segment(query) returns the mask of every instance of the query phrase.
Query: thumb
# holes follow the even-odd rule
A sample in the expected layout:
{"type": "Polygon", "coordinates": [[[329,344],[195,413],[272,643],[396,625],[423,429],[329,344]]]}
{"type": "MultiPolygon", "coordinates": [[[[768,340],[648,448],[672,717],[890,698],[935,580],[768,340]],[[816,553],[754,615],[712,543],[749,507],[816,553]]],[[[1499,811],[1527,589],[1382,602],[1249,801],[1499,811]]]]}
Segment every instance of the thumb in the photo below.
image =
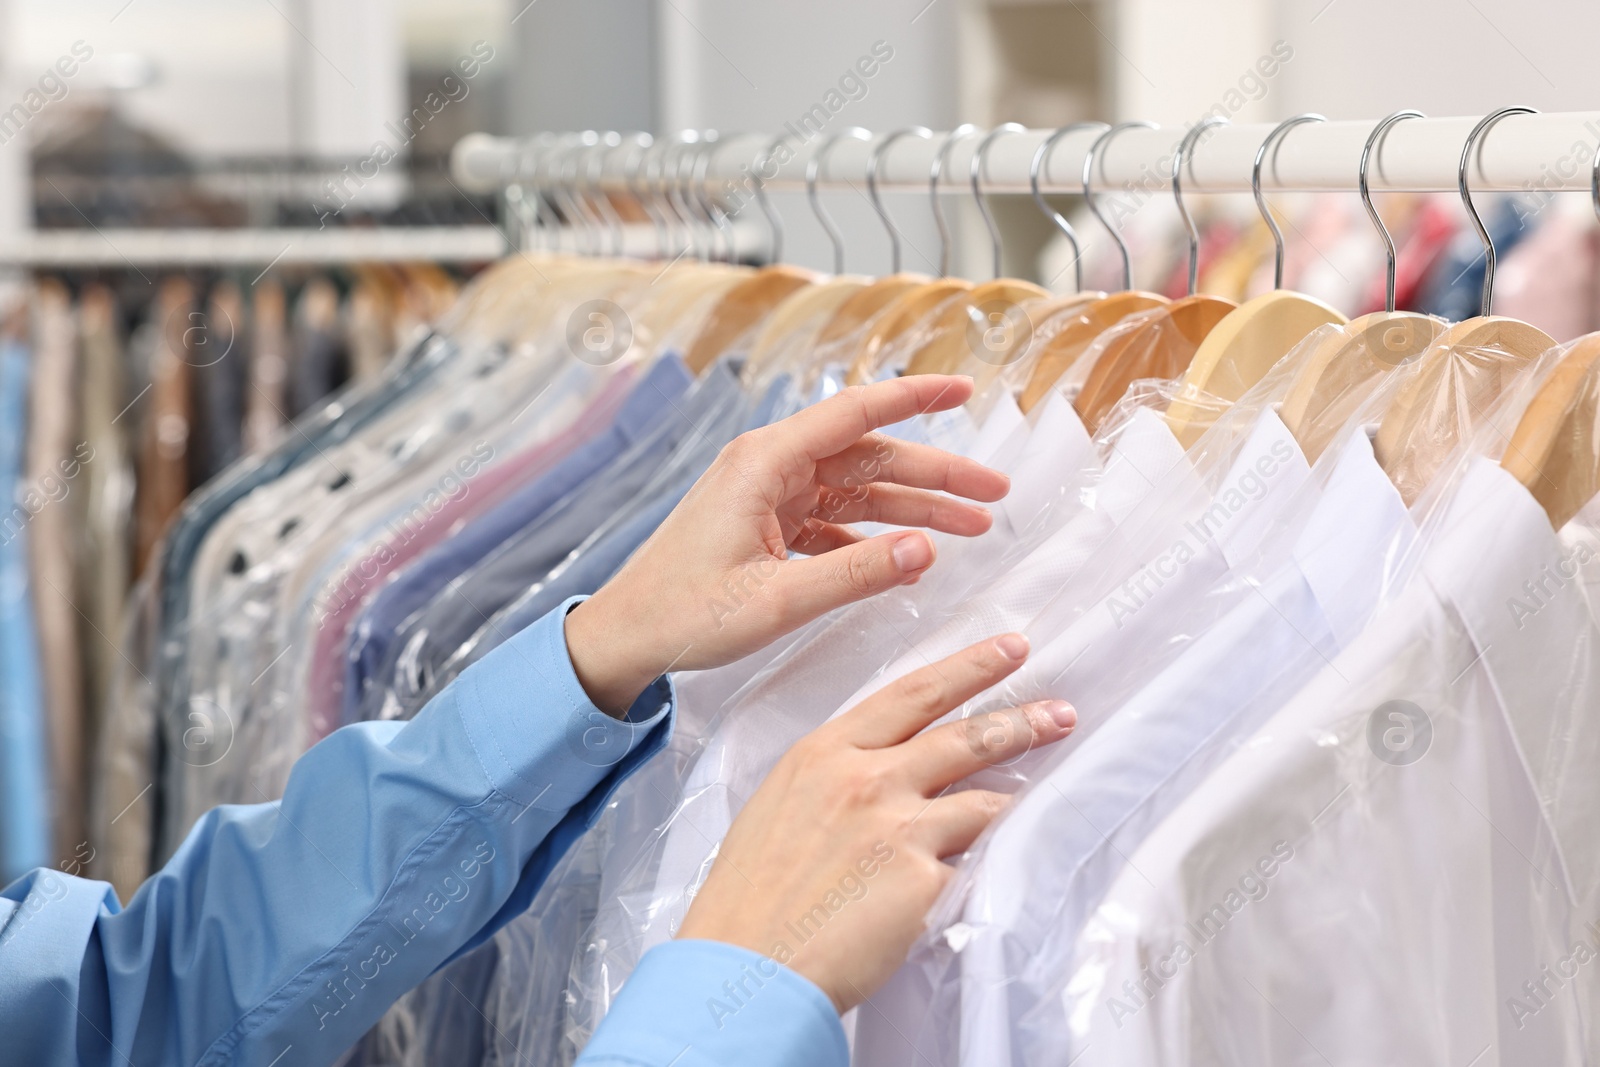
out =
{"type": "Polygon", "coordinates": [[[936,554],[932,540],[923,531],[907,531],[881,535],[810,557],[790,560],[782,569],[784,600],[798,617],[795,626],[836,609],[918,579],[932,564],[936,554]]]}

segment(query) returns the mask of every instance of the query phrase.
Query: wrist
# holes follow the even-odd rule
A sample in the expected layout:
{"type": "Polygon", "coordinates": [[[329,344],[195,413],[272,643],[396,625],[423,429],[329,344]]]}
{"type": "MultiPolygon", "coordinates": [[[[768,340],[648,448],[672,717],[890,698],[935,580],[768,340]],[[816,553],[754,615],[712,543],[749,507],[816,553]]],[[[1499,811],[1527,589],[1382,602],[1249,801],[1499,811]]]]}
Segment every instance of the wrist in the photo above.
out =
{"type": "Polygon", "coordinates": [[[564,632],[569,657],[576,675],[590,701],[608,715],[621,719],[638,697],[664,670],[627,617],[610,610],[610,600],[604,587],[593,596],[574,607],[564,619],[564,632]]]}

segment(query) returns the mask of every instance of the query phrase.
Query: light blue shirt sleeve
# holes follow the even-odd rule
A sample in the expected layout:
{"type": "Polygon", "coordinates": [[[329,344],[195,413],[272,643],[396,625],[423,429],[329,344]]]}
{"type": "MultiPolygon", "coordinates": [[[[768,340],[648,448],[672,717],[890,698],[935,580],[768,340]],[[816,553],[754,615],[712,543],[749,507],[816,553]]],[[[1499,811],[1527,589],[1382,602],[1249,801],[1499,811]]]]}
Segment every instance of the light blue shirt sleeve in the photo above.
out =
{"type": "Polygon", "coordinates": [[[849,1067],[849,1050],[839,1017],[831,1001],[816,985],[768,957],[723,942],[677,939],[646,952],[574,1067],[849,1067]]]}
{"type": "Polygon", "coordinates": [[[368,722],[337,730],[298,760],[281,802],[213,809],[197,824],[169,863],[121,907],[109,884],[38,869],[0,892],[0,1061],[37,1065],[216,1064],[330,1064],[371,1026],[397,997],[523,910],[564,848],[589,824],[624,777],[667,742],[674,702],[669,682],[659,679],[621,722],[597,710],[586,697],[567,658],[563,619],[575,600],[561,605],[463,674],[409,722],[368,722]]]}

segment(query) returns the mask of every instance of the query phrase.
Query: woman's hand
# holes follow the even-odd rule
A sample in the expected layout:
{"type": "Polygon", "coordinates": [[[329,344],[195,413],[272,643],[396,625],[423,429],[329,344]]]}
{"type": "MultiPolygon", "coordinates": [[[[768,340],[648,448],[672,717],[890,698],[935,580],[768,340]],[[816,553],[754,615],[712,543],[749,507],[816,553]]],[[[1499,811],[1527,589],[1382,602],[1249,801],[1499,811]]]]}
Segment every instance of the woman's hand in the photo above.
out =
{"type": "Polygon", "coordinates": [[[973,537],[991,527],[989,510],[954,498],[993,502],[1010,488],[1005,475],[932,447],[895,440],[872,431],[924,413],[954,408],[970,398],[973,383],[965,377],[920,375],[847,390],[775,424],[744,434],[729,444],[677,508],[611,581],[566,617],[566,638],[576,673],[596,706],[620,715],[653,679],[667,670],[718,667],[750,653],[831,610],[916,579],[934,562],[934,545],[925,533],[913,530],[863,539],[847,524],[867,520],[973,537]],[[810,558],[790,560],[790,549],[810,558]]]}
{"type": "Polygon", "coordinates": [[[1066,737],[1077,720],[1071,705],[1055,700],[979,715],[922,732],[930,724],[1015,671],[1027,657],[1028,643],[1020,634],[1008,634],[969,648],[900,680],[803,738],[781,759],[734,822],[677,936],[731,942],[783,963],[818,985],[842,1013],[867,998],[902,963],[953,868],[941,860],[964,851],[1008,802],[1002,794],[976,790],[946,793],[951,785],[981,769],[1066,737]]]}

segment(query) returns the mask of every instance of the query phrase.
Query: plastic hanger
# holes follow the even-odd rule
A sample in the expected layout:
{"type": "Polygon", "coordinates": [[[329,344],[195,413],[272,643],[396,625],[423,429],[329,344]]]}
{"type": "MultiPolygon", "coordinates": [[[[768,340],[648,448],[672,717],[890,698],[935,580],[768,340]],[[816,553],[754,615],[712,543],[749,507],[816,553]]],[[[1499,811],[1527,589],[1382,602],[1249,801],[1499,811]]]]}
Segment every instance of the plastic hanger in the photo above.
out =
{"type": "Polygon", "coordinates": [[[1386,310],[1353,319],[1344,329],[1310,349],[1280,408],[1280,415],[1310,461],[1314,463],[1353,410],[1385,374],[1400,366],[1409,364],[1440,336],[1447,324],[1436,318],[1411,312],[1397,312],[1395,299],[1398,258],[1394,240],[1372,202],[1368,176],[1372,154],[1392,126],[1407,119],[1424,117],[1420,111],[1402,109],[1381,120],[1366,140],[1359,163],[1358,187],[1362,202],[1384,245],[1386,256],[1386,310]]]}
{"type": "MultiPolygon", "coordinates": [[[[1525,411],[1502,458],[1502,466],[1525,486],[1544,509],[1553,527],[1558,530],[1600,493],[1600,441],[1596,435],[1600,409],[1600,332],[1577,339],[1568,349],[1525,411]]],[[[1591,164],[1591,200],[1596,213],[1600,217],[1600,148],[1591,164]]]]}
{"type": "Polygon", "coordinates": [[[1459,164],[1458,183],[1463,203],[1484,247],[1485,269],[1480,315],[1447,328],[1422,355],[1415,375],[1401,388],[1382,419],[1374,443],[1376,456],[1408,504],[1423,490],[1458,440],[1457,426],[1471,424],[1475,416],[1486,409],[1527,364],[1556,344],[1545,332],[1518,320],[1491,315],[1496,257],[1493,243],[1473,203],[1468,183],[1469,166],[1480,137],[1499,119],[1515,114],[1536,114],[1535,109],[1515,107],[1494,111],[1477,124],[1467,138],[1459,164]]]}
{"type": "MultiPolygon", "coordinates": [[[[1287,131],[1300,124],[1326,121],[1323,116],[1303,113],[1275,126],[1257,150],[1252,173],[1252,189],[1257,206],[1273,237],[1275,249],[1275,278],[1273,291],[1246,301],[1216,324],[1199,347],[1182,381],[1187,389],[1228,402],[1235,401],[1260,380],[1268,370],[1318,326],[1347,323],[1345,315],[1312,297],[1282,289],[1284,262],[1284,239],[1261,190],[1261,172],[1268,153],[1274,151],[1287,131]]],[[[1167,416],[1171,429],[1185,447],[1191,446],[1211,423],[1210,404],[1177,399],[1170,405],[1167,416]]]]}
{"type": "MultiPolygon", "coordinates": [[[[1132,290],[1131,260],[1123,239],[1098,208],[1091,190],[1092,167],[1098,151],[1109,138],[1127,128],[1155,128],[1150,122],[1133,122],[1105,128],[1086,153],[1082,177],[1085,199],[1094,215],[1110,232],[1123,260],[1123,291],[1100,295],[1082,308],[1073,319],[1040,348],[1031,373],[1019,397],[1019,405],[1026,413],[1055,389],[1097,337],[1128,316],[1170,303],[1158,293],[1132,290]]],[[[1100,124],[1077,123],[1059,128],[1037,150],[1029,169],[1036,200],[1072,244],[1078,283],[1081,287],[1081,264],[1077,240],[1065,218],[1050,209],[1038,193],[1037,176],[1041,166],[1058,139],[1070,131],[1100,124]]]]}
{"type": "Polygon", "coordinates": [[[1000,234],[982,192],[981,181],[988,150],[1000,136],[1027,131],[1021,124],[1006,123],[989,131],[976,147],[970,162],[969,177],[973,198],[989,233],[992,249],[993,279],[967,290],[940,308],[930,340],[909,356],[906,373],[954,373],[967,369],[967,365],[995,366],[1013,349],[1016,338],[1031,331],[1022,303],[1049,297],[1048,291],[1032,282],[1002,277],[1002,250],[1000,234]]]}
{"type": "Polygon", "coordinates": [[[1188,131],[1173,154],[1171,177],[1173,194],[1188,235],[1189,254],[1188,295],[1148,314],[1146,320],[1109,340],[1086,378],[1074,404],[1086,427],[1092,434],[1136,379],[1176,379],[1188,369],[1197,349],[1213,328],[1238,306],[1229,300],[1195,293],[1198,277],[1199,233],[1182,197],[1181,178],[1183,164],[1201,133],[1227,120],[1215,116],[1199,122],[1188,131]]]}

